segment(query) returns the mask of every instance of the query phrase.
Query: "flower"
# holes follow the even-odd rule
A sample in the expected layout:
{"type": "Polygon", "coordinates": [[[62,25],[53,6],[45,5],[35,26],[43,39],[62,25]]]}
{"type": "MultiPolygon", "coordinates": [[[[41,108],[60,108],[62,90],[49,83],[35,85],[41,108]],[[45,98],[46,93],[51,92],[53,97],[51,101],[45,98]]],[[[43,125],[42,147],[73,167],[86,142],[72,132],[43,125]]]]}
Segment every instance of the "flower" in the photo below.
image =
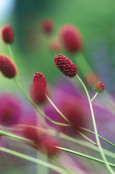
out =
{"type": "Polygon", "coordinates": [[[5,43],[9,44],[13,43],[14,39],[14,32],[11,26],[10,25],[6,25],[2,27],[2,33],[1,31],[2,38],[5,43]]]}
{"type": "Polygon", "coordinates": [[[103,82],[97,82],[94,88],[95,91],[99,93],[101,93],[105,90],[105,86],[103,82]]]}
{"type": "Polygon", "coordinates": [[[0,104],[1,102],[0,109],[0,124],[4,126],[12,126],[19,123],[22,113],[22,109],[21,108],[20,103],[17,97],[9,94],[3,94],[1,95],[0,96],[0,104]]]}
{"type": "Polygon", "coordinates": [[[71,52],[69,53],[74,53],[79,51],[81,50],[83,46],[82,39],[81,35],[78,30],[75,26],[70,24],[67,24],[63,26],[62,27],[60,30],[60,38],[63,44],[67,51],[71,52]]]}
{"type": "MultiPolygon", "coordinates": [[[[71,124],[72,125],[67,127],[59,126],[55,126],[57,130],[61,131],[72,136],[78,135],[78,131],[82,131],[81,127],[86,127],[88,126],[89,116],[89,111],[88,109],[86,100],[78,93],[77,92],[76,88],[71,84],[69,80],[64,79],[58,83],[54,89],[52,96],[54,96],[52,99],[52,100],[57,107],[70,122],[71,124]]],[[[61,116],[52,106],[50,103],[48,103],[45,108],[45,112],[52,120],[63,123],[67,123],[61,116]]],[[[53,126],[51,123],[47,122],[53,126]]]]}
{"type": "Polygon", "coordinates": [[[42,73],[38,72],[36,73],[34,73],[32,85],[31,83],[30,88],[30,95],[33,101],[37,104],[43,104],[47,101],[46,94],[48,92],[47,87],[47,82],[45,78],[42,73]]]}
{"type": "Polygon", "coordinates": [[[64,74],[69,77],[74,77],[77,73],[78,71],[76,65],[72,63],[73,62],[69,59],[67,58],[69,57],[64,56],[61,54],[57,55],[54,59],[55,65],[56,65],[59,70],[60,68],[60,71],[64,74]]]}
{"type": "Polygon", "coordinates": [[[52,51],[58,52],[62,50],[61,44],[60,44],[59,40],[55,39],[53,41],[52,39],[49,43],[49,49],[52,51]]]}
{"type": "Polygon", "coordinates": [[[17,70],[15,64],[9,59],[10,58],[5,55],[0,55],[0,70],[5,77],[10,78],[14,78],[17,74],[17,70]]]}
{"type": "Polygon", "coordinates": [[[44,19],[41,23],[41,27],[44,33],[49,34],[53,31],[53,24],[52,20],[47,18],[48,19],[44,19]]]}

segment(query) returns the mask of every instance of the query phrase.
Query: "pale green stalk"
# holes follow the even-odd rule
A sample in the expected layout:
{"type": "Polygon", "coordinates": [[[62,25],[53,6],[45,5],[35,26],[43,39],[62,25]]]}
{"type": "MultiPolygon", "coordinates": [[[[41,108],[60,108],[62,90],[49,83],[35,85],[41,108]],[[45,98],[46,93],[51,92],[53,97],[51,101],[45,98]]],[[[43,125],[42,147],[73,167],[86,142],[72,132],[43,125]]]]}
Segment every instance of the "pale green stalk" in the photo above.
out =
{"type": "Polygon", "coordinates": [[[110,166],[107,160],[102,148],[100,142],[98,135],[98,133],[96,123],[93,109],[90,97],[87,89],[85,85],[81,79],[77,74],[76,76],[82,85],[86,93],[88,100],[91,112],[91,113],[93,124],[95,135],[98,148],[99,146],[100,153],[102,157],[102,159],[103,159],[108,170],[111,174],[115,174],[115,173],[110,166]]]}

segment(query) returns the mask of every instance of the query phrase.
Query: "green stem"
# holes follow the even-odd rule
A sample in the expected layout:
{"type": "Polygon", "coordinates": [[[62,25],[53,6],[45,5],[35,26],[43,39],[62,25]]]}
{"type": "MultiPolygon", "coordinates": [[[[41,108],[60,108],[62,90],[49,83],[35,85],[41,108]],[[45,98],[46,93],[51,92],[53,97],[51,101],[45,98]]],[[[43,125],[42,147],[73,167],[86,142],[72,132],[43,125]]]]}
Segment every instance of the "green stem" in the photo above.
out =
{"type": "Polygon", "coordinates": [[[70,125],[62,123],[57,122],[52,120],[39,109],[38,107],[31,99],[27,94],[23,87],[22,86],[20,82],[19,84],[19,81],[15,78],[14,77],[14,81],[17,85],[28,101],[36,110],[37,111],[50,122],[53,124],[63,126],[70,126],[70,125]]]}
{"type": "MultiPolygon", "coordinates": [[[[108,140],[103,137],[99,135],[97,136],[106,142],[114,147],[115,147],[115,144],[114,144],[108,140]]],[[[80,128],[82,129],[94,135],[96,134],[94,132],[90,130],[85,128],[80,128]]]]}
{"type": "Polygon", "coordinates": [[[43,161],[39,159],[34,158],[30,156],[26,155],[22,153],[17,152],[3,147],[0,147],[0,151],[2,151],[9,154],[13,155],[26,160],[39,164],[54,170],[61,173],[62,174],[66,173],[65,172],[65,170],[61,168],[47,162],[43,161]]]}
{"type": "MultiPolygon", "coordinates": [[[[76,155],[89,159],[100,163],[104,164],[106,163],[102,160],[88,155],[80,153],[81,152],[77,152],[66,148],[56,146],[57,148],[65,152],[66,152],[76,155]]],[[[111,163],[109,163],[109,167],[110,166],[115,168],[115,164],[111,163]]]]}
{"type": "Polygon", "coordinates": [[[52,101],[48,96],[46,93],[46,96],[48,100],[58,113],[71,125],[70,121],[62,114],[64,113],[61,113],[61,112],[52,101]]]}
{"type": "MultiPolygon", "coordinates": [[[[67,140],[71,142],[74,142],[75,143],[91,149],[96,151],[99,152],[99,151],[97,147],[90,144],[84,141],[77,139],[75,139],[69,136],[62,133],[61,133],[56,134],[58,133],[54,130],[47,130],[43,128],[39,128],[34,126],[31,127],[35,127],[35,128],[40,130],[49,135],[57,136],[62,139],[67,140]]],[[[24,138],[8,132],[2,131],[0,131],[1,134],[0,135],[3,136],[7,136],[11,138],[21,140],[26,142],[27,141],[28,143],[32,143],[31,140],[24,138]]],[[[115,158],[115,154],[109,151],[104,149],[105,154],[112,158],[115,158]]],[[[24,124],[23,126],[25,126],[24,124]]]]}
{"type": "Polygon", "coordinates": [[[82,85],[86,93],[88,100],[91,112],[91,113],[93,124],[95,135],[98,148],[99,146],[100,153],[102,157],[102,159],[103,159],[108,170],[111,174],[114,174],[114,172],[110,166],[107,160],[102,148],[100,142],[98,135],[98,133],[96,123],[93,109],[90,97],[87,89],[85,85],[81,79],[77,74],[76,76],[82,85]]]}
{"type": "Polygon", "coordinates": [[[95,145],[97,145],[95,142],[82,133],[78,131],[79,134],[88,141],[92,144],[95,145]]]}
{"type": "Polygon", "coordinates": [[[96,92],[96,93],[91,100],[91,102],[95,99],[98,94],[98,92],[96,92]]]}

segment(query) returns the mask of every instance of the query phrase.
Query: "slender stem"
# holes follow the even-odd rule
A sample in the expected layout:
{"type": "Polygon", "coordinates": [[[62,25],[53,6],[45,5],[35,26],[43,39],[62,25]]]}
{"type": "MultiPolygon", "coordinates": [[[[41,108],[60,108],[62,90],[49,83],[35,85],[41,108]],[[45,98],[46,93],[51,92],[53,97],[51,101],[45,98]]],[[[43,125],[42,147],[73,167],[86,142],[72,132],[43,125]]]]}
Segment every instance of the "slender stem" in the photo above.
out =
{"type": "MultiPolygon", "coordinates": [[[[114,144],[108,140],[103,137],[99,135],[97,136],[100,138],[114,147],[115,147],[115,144],[114,144]]],[[[85,128],[80,128],[82,129],[94,135],[96,134],[94,132],[90,130],[85,128]]]]}
{"type": "Polygon", "coordinates": [[[37,111],[44,117],[49,121],[54,124],[56,125],[65,126],[70,126],[70,125],[62,123],[57,122],[52,120],[46,115],[42,112],[40,108],[33,102],[24,89],[21,84],[22,83],[18,83],[20,82],[15,78],[14,77],[14,81],[20,89],[21,91],[24,95],[28,101],[36,110],[37,111]]]}
{"type": "Polygon", "coordinates": [[[91,100],[91,102],[95,99],[98,94],[98,92],[96,92],[96,93],[91,100]]]}
{"type": "Polygon", "coordinates": [[[32,141],[26,138],[13,134],[8,132],[2,131],[0,129],[0,136],[7,136],[11,138],[16,139],[23,141],[32,143],[32,141]]]}
{"type": "MultiPolygon", "coordinates": [[[[93,146],[93,145],[81,140],[77,139],[75,139],[69,136],[62,133],[61,133],[56,134],[58,133],[54,130],[46,130],[46,129],[34,126],[31,127],[35,127],[35,128],[40,130],[49,135],[57,136],[62,139],[67,140],[71,142],[74,142],[75,143],[91,149],[96,151],[99,152],[98,148],[95,146],[93,146]]],[[[0,131],[2,137],[3,136],[7,136],[11,138],[21,140],[26,142],[27,141],[28,143],[32,143],[33,144],[31,141],[31,140],[24,138],[8,132],[2,131],[0,131]]],[[[105,154],[112,158],[115,158],[115,154],[109,151],[104,149],[105,154]]],[[[23,126],[25,126],[24,124],[23,126]]]]}
{"type": "Polygon", "coordinates": [[[58,113],[70,124],[72,124],[70,122],[63,114],[56,106],[48,96],[46,93],[46,96],[48,100],[58,113]]]}
{"type": "Polygon", "coordinates": [[[13,54],[11,47],[10,43],[9,45],[8,43],[8,48],[10,55],[11,60],[15,63],[15,62],[13,54]]]}
{"type": "MultiPolygon", "coordinates": [[[[81,152],[77,152],[66,148],[56,146],[57,148],[63,151],[74,154],[75,155],[76,155],[89,159],[100,163],[104,164],[106,163],[102,160],[88,155],[80,153],[81,152]]],[[[111,163],[109,163],[110,166],[115,168],[115,164],[111,163]]]]}
{"type": "Polygon", "coordinates": [[[92,144],[95,145],[97,145],[94,141],[89,138],[81,132],[78,131],[79,134],[88,141],[92,144]]]}
{"type": "Polygon", "coordinates": [[[65,170],[61,168],[47,162],[43,161],[39,159],[34,158],[25,154],[14,151],[3,147],[0,147],[0,151],[2,151],[9,154],[13,155],[26,160],[39,164],[54,170],[61,173],[62,174],[66,173],[65,172],[65,170]]]}
{"type": "Polygon", "coordinates": [[[96,123],[93,109],[90,97],[87,89],[85,85],[81,79],[77,74],[76,76],[82,85],[86,93],[88,99],[91,112],[92,119],[93,123],[94,130],[97,143],[98,148],[99,146],[100,153],[102,157],[102,159],[103,159],[108,170],[111,174],[114,174],[114,172],[110,166],[107,160],[102,148],[100,142],[98,135],[98,133],[96,123]]]}

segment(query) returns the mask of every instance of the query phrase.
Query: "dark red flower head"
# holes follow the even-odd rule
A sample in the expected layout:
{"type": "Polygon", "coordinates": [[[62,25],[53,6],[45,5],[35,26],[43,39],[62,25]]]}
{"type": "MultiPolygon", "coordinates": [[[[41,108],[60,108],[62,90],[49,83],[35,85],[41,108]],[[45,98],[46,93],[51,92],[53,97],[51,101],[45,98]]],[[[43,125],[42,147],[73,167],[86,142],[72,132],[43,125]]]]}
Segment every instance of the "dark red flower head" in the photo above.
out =
{"type": "Polygon", "coordinates": [[[59,154],[59,150],[60,151],[56,146],[60,146],[59,145],[56,139],[53,138],[47,135],[45,135],[45,137],[44,135],[42,139],[41,148],[42,152],[46,153],[48,156],[49,157],[51,157],[59,154]]]}
{"type": "Polygon", "coordinates": [[[56,65],[59,70],[60,68],[60,71],[64,74],[69,77],[74,77],[77,73],[78,71],[76,65],[72,63],[72,61],[65,56],[64,56],[60,54],[56,56],[54,60],[55,64],[56,65]]]}
{"type": "Polygon", "coordinates": [[[45,78],[42,73],[38,72],[36,72],[33,77],[33,81],[30,87],[30,94],[33,101],[37,104],[43,104],[47,101],[46,94],[47,92],[48,94],[47,86],[47,82],[45,78]]]}
{"type": "Polygon", "coordinates": [[[48,34],[52,32],[54,27],[53,26],[53,21],[52,23],[51,19],[44,19],[41,23],[41,27],[44,33],[48,34]]]}
{"type": "Polygon", "coordinates": [[[99,93],[101,93],[105,90],[105,86],[103,82],[97,82],[94,88],[95,91],[99,93]]]}
{"type": "Polygon", "coordinates": [[[17,74],[17,69],[14,63],[5,55],[0,55],[0,70],[5,77],[10,78],[14,78],[17,74]]]}
{"type": "Polygon", "coordinates": [[[0,124],[4,126],[12,126],[19,123],[22,113],[22,110],[18,99],[14,96],[7,94],[3,95],[1,95],[0,98],[0,104],[1,102],[0,107],[0,124]]]}
{"type": "Polygon", "coordinates": [[[43,135],[41,131],[37,130],[37,128],[33,127],[30,125],[25,125],[27,126],[23,127],[22,133],[24,137],[28,139],[33,141],[33,145],[32,145],[34,148],[39,149],[41,147],[41,143],[42,137],[43,135]]]}
{"type": "Polygon", "coordinates": [[[1,36],[2,34],[2,38],[5,43],[9,44],[13,43],[14,39],[14,32],[11,26],[9,25],[5,25],[4,27],[3,25],[1,36]]]}
{"type": "Polygon", "coordinates": [[[72,53],[77,52],[81,50],[83,46],[82,39],[81,35],[76,27],[70,24],[66,24],[68,25],[65,25],[61,28],[60,33],[60,37],[62,41],[64,46],[67,50],[68,51],[72,53]]]}
{"type": "Polygon", "coordinates": [[[45,89],[47,86],[47,82],[44,75],[42,73],[38,72],[37,72],[35,73],[34,74],[33,79],[33,83],[37,83],[38,84],[39,83],[43,85],[45,89]]]}

